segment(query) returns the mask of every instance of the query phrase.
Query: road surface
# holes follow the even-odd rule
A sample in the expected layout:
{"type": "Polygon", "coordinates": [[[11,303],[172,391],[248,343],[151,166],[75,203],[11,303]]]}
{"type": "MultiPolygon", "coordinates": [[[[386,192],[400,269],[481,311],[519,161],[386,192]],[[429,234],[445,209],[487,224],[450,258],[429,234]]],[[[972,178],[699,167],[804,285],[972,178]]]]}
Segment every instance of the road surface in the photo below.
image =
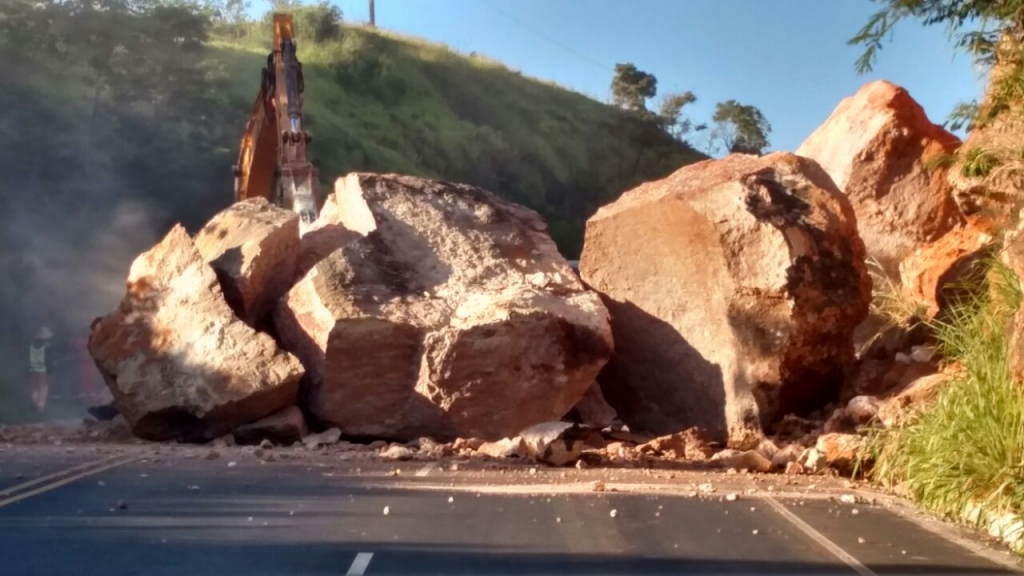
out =
{"type": "Polygon", "coordinates": [[[452,471],[451,463],[351,461],[336,455],[277,449],[273,462],[237,448],[222,449],[210,460],[210,449],[0,446],[0,575],[178,575],[527,574],[1017,574],[1012,557],[954,528],[931,521],[897,501],[826,479],[631,470],[569,470],[469,462],[452,471]]]}

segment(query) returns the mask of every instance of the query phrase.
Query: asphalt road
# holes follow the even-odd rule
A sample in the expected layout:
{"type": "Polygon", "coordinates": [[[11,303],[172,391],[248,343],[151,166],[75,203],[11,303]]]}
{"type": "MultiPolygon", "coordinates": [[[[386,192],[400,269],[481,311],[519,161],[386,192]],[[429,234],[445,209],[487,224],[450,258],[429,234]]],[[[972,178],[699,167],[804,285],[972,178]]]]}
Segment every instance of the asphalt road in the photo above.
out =
{"type": "Polygon", "coordinates": [[[955,529],[931,522],[892,501],[826,481],[687,473],[655,474],[634,470],[565,470],[466,463],[454,471],[448,463],[347,461],[334,456],[295,454],[268,462],[236,449],[224,450],[217,459],[206,459],[204,451],[105,450],[59,447],[0,450],[0,575],[166,575],[541,574],[1016,574],[1008,556],[955,529]],[[594,492],[593,480],[604,481],[605,492],[594,492]],[[842,502],[843,496],[858,495],[858,503],[842,502]]]}

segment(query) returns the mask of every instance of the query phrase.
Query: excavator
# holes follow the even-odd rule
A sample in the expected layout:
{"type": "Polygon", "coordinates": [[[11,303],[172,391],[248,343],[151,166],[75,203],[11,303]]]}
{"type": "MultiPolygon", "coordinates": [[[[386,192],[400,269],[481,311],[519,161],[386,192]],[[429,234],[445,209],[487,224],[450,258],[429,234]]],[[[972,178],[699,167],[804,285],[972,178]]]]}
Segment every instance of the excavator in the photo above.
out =
{"type": "Polygon", "coordinates": [[[236,202],[256,197],[264,197],[273,204],[297,213],[300,218],[300,231],[316,220],[320,203],[318,188],[319,172],[309,161],[307,155],[312,136],[303,127],[303,103],[304,83],[302,66],[297,57],[291,15],[274,13],[273,18],[273,48],[262,71],[259,91],[248,119],[240,145],[238,161],[233,167],[236,202]]]}

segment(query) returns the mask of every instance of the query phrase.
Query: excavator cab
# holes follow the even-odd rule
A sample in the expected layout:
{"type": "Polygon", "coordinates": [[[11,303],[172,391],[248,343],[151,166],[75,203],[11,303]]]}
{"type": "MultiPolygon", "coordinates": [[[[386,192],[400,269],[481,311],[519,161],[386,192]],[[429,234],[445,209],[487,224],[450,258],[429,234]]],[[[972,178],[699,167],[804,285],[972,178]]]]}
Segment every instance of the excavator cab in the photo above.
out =
{"type": "Polygon", "coordinates": [[[238,161],[234,167],[236,202],[255,197],[263,197],[275,205],[294,211],[300,216],[300,230],[304,231],[317,217],[320,202],[318,189],[319,173],[306,157],[311,138],[303,124],[303,104],[304,82],[302,66],[297,57],[291,15],[274,13],[273,18],[273,51],[267,56],[267,65],[262,71],[260,88],[250,114],[240,146],[238,161]]]}

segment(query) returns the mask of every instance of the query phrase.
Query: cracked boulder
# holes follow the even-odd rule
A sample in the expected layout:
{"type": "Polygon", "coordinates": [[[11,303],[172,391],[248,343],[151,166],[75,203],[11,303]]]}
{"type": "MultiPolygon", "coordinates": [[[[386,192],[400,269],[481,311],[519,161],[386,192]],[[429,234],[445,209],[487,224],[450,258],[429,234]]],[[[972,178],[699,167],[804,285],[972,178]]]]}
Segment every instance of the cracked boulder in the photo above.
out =
{"type": "Polygon", "coordinates": [[[899,263],[917,249],[931,243],[964,222],[964,218],[954,198],[954,190],[947,178],[947,169],[933,164],[956,150],[960,143],[955,136],[930,121],[922,107],[903,88],[886,81],[875,81],[865,85],[854,95],[844,99],[823,124],[802,143],[796,154],[813,159],[826,171],[851,203],[856,215],[859,232],[866,246],[868,256],[876,261],[890,278],[899,279],[899,263]]]}
{"type": "Polygon", "coordinates": [[[258,332],[237,318],[225,300],[213,269],[208,265],[183,227],[175,226],[159,244],[133,261],[127,283],[127,293],[118,308],[93,323],[88,349],[114,397],[116,407],[127,420],[136,436],[152,440],[202,441],[217,438],[242,425],[261,419],[295,403],[302,367],[297,358],[281,349],[270,336],[258,332]]]}
{"type": "Polygon", "coordinates": [[[783,152],[765,156],[735,155],[688,166],[662,180],[644,184],[599,210],[588,222],[580,269],[586,284],[600,292],[610,312],[616,340],[615,354],[599,378],[605,397],[631,429],[668,434],[699,425],[715,440],[739,447],[756,447],[762,428],[790,413],[806,414],[835,399],[854,358],[852,332],[867,314],[871,288],[851,206],[816,162],[783,152]]]}
{"type": "Polygon", "coordinates": [[[300,356],[310,375],[303,399],[308,410],[325,426],[338,426],[348,435],[410,440],[425,436],[443,439],[470,437],[494,440],[514,435],[533,424],[556,420],[566,414],[584,395],[612,352],[612,338],[607,312],[599,297],[582,285],[548,235],[545,223],[537,213],[471,186],[392,175],[353,174],[339,180],[322,216],[331,222],[315,224],[306,237],[324,244],[304,253],[309,271],[290,291],[275,311],[275,326],[285,346],[300,356]]]}
{"type": "Polygon", "coordinates": [[[232,308],[241,319],[251,326],[256,326],[271,313],[278,299],[286,293],[294,281],[299,243],[298,214],[273,205],[261,197],[241,201],[217,214],[195,237],[195,244],[202,256],[214,268],[225,297],[232,308]]]}

